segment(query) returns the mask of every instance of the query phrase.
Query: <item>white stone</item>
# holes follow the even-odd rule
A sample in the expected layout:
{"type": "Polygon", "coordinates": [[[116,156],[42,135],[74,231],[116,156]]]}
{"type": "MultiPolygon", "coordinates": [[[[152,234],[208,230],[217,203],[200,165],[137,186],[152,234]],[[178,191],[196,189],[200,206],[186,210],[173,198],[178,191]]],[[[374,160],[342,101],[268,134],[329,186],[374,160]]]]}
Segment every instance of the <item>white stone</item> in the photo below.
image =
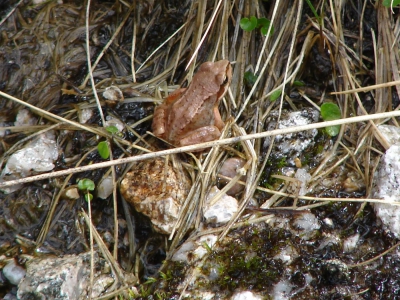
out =
{"type": "Polygon", "coordinates": [[[317,251],[321,250],[328,246],[335,245],[339,244],[341,240],[340,237],[335,234],[325,233],[323,233],[324,237],[320,243],[320,244],[317,249],[317,251]]]}
{"type": "Polygon", "coordinates": [[[298,253],[295,249],[295,248],[289,245],[284,248],[276,255],[274,257],[275,260],[280,260],[284,263],[288,265],[289,264],[300,255],[298,253]]]}
{"type": "MultiPolygon", "coordinates": [[[[24,148],[17,151],[9,158],[5,167],[0,175],[0,182],[27,177],[32,174],[32,172],[38,173],[50,171],[55,167],[53,163],[58,157],[58,147],[56,143],[54,133],[48,132],[37,137],[37,138],[26,144],[24,148]]],[[[20,185],[16,186],[6,187],[2,189],[3,192],[8,193],[15,191],[21,187],[20,185]]]]}
{"type": "Polygon", "coordinates": [[[283,280],[274,285],[272,292],[272,299],[277,300],[286,300],[291,299],[291,292],[294,286],[288,281],[287,280],[283,280]]]}
{"type": "Polygon", "coordinates": [[[14,259],[13,258],[3,269],[3,275],[8,279],[10,283],[17,286],[24,277],[26,273],[26,270],[21,266],[17,265],[14,259]]]}
{"type": "Polygon", "coordinates": [[[263,297],[254,293],[250,291],[242,291],[237,293],[232,296],[231,300],[262,300],[263,298],[263,297]]]}
{"type": "Polygon", "coordinates": [[[72,187],[67,187],[63,192],[62,196],[66,199],[75,200],[79,198],[80,197],[78,189],[76,186],[70,186],[72,187]]]}
{"type": "Polygon", "coordinates": [[[37,119],[31,115],[31,113],[26,109],[20,109],[16,117],[16,121],[14,122],[14,126],[19,126],[30,125],[34,125],[37,123],[37,119]]]}
{"type": "MultiPolygon", "coordinates": [[[[399,203],[400,195],[400,145],[393,145],[388,149],[383,157],[382,157],[376,173],[374,175],[374,182],[372,190],[372,194],[374,198],[382,198],[387,201],[399,203]]],[[[398,239],[400,236],[400,206],[394,204],[382,203],[373,203],[374,208],[377,215],[381,220],[385,228],[393,233],[398,239]]]]}
{"type": "Polygon", "coordinates": [[[189,263],[191,263],[200,259],[207,253],[208,249],[213,247],[217,241],[218,237],[215,235],[204,235],[194,241],[190,240],[183,243],[174,254],[171,261],[179,261],[189,263]]]}
{"type": "Polygon", "coordinates": [[[307,185],[308,183],[311,179],[311,174],[310,174],[304,169],[298,169],[295,174],[295,177],[301,184],[298,194],[300,195],[298,196],[303,196],[307,194],[307,185]]]}
{"type": "Polygon", "coordinates": [[[299,237],[303,239],[304,240],[308,240],[314,237],[316,233],[317,229],[318,231],[320,227],[320,225],[317,218],[316,218],[314,214],[310,213],[304,213],[295,219],[294,224],[300,230],[298,233],[299,237]]]}
{"type": "Polygon", "coordinates": [[[100,199],[105,199],[112,194],[113,190],[113,181],[112,176],[107,176],[109,177],[104,178],[99,184],[97,188],[97,197],[102,198],[100,199]]]}
{"type": "Polygon", "coordinates": [[[103,97],[108,100],[115,101],[123,101],[124,99],[123,93],[122,92],[119,87],[115,86],[109,86],[111,87],[107,87],[103,93],[103,97]]]}
{"type": "Polygon", "coordinates": [[[224,194],[218,199],[214,202],[214,197],[220,190],[215,186],[211,188],[211,189],[206,199],[205,205],[203,210],[203,214],[205,219],[205,223],[223,224],[227,223],[238,210],[238,201],[234,198],[225,194],[224,194]]]}
{"type": "Polygon", "coordinates": [[[399,144],[400,142],[400,128],[395,126],[383,124],[382,125],[378,125],[377,127],[383,136],[391,146],[395,144],[399,144]]]}
{"type": "Polygon", "coordinates": [[[360,236],[358,233],[349,237],[343,241],[343,251],[346,253],[352,252],[355,249],[358,242],[360,238],[360,236]]]}
{"type": "Polygon", "coordinates": [[[85,124],[93,115],[93,111],[94,110],[86,108],[88,109],[81,109],[78,111],[78,115],[79,121],[81,124],[85,124]]]}
{"type": "Polygon", "coordinates": [[[105,123],[105,127],[114,126],[117,128],[119,132],[122,132],[124,129],[125,128],[124,123],[120,120],[116,118],[110,117],[108,117],[105,123]]]}
{"type": "Polygon", "coordinates": [[[325,224],[326,225],[331,228],[335,227],[334,226],[333,220],[330,218],[324,218],[323,221],[325,224]]]}
{"type": "MultiPolygon", "coordinates": [[[[84,253],[79,255],[67,255],[60,257],[35,258],[27,263],[27,271],[26,276],[19,282],[17,295],[18,299],[26,299],[34,295],[39,295],[44,299],[57,299],[61,300],[80,299],[89,299],[90,283],[88,279],[90,276],[90,253],[84,253]]],[[[114,281],[112,275],[108,274],[106,261],[100,259],[96,253],[94,259],[94,280],[92,293],[91,297],[96,297],[102,294],[114,281]]],[[[130,279],[131,284],[135,282],[130,279]]]]}

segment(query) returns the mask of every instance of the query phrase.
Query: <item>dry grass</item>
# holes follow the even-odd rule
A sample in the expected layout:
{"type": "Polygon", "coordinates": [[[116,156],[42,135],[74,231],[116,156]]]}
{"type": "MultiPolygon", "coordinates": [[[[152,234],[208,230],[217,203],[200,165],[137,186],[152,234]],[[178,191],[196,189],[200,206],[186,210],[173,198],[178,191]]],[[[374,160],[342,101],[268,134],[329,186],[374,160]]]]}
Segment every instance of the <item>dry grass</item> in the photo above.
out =
{"type": "MultiPolygon", "coordinates": [[[[379,27],[379,32],[371,32],[375,57],[364,57],[362,50],[362,41],[367,32],[349,32],[343,29],[343,0],[320,1],[318,9],[326,16],[321,26],[312,16],[305,17],[303,13],[306,9],[304,1],[275,1],[268,13],[260,2],[219,0],[214,5],[206,1],[190,1],[186,13],[174,32],[168,36],[162,36],[160,47],[149,53],[139,45],[152,30],[161,10],[168,9],[157,4],[142,7],[148,14],[140,14],[139,3],[129,4],[121,2],[121,21],[102,51],[93,56],[94,51],[89,51],[93,63],[88,63],[89,72],[78,88],[64,88],[63,93],[86,97],[90,103],[95,97],[98,108],[103,104],[97,95],[110,85],[117,85],[122,89],[129,87],[142,94],[131,101],[158,101],[178,86],[172,83],[174,78],[180,78],[180,82],[189,81],[200,62],[228,59],[233,63],[234,71],[230,89],[221,107],[224,119],[229,120],[220,141],[208,143],[214,147],[202,157],[191,155],[193,165],[184,165],[193,176],[193,185],[171,239],[168,257],[191,228],[195,227],[191,238],[211,232],[218,232],[221,240],[233,228],[263,221],[268,217],[240,218],[248,202],[260,191],[271,196],[264,202],[264,207],[273,207],[282,199],[289,197],[306,200],[306,204],[288,208],[296,210],[303,210],[326,204],[330,201],[350,201],[373,202],[378,200],[370,199],[373,174],[382,151],[388,148],[388,144],[380,134],[375,125],[385,123],[398,125],[395,117],[400,116],[400,112],[392,109],[393,93],[398,93],[400,88],[398,42],[399,22],[395,23],[388,10],[378,5],[376,9],[379,27]],[[317,166],[311,170],[312,176],[309,189],[313,191],[324,178],[329,178],[340,165],[354,171],[363,181],[366,187],[366,199],[348,199],[296,196],[283,190],[272,190],[258,186],[273,146],[263,154],[262,138],[308,129],[325,127],[326,123],[265,133],[265,121],[271,109],[281,112],[286,100],[295,112],[306,105],[318,108],[328,100],[337,103],[341,110],[343,119],[328,124],[342,124],[340,133],[317,166]],[[240,199],[240,210],[226,227],[204,232],[199,231],[201,206],[208,189],[215,184],[217,168],[226,157],[235,154],[248,159],[246,189],[240,199]],[[289,91],[294,82],[308,76],[313,49],[318,48],[322,56],[326,55],[332,66],[330,82],[318,97],[307,97],[307,89],[299,88],[309,103],[294,103],[284,92],[278,101],[269,102],[270,95],[277,90],[289,91]],[[124,76],[103,78],[99,66],[110,48],[119,44],[123,29],[132,25],[132,47],[126,54],[132,61],[131,65],[137,67],[124,76]],[[270,18],[275,30],[271,36],[261,36],[257,31],[243,32],[238,25],[241,17],[253,15],[270,18]],[[368,90],[375,101],[375,106],[371,109],[365,108],[360,93],[368,90]],[[258,76],[256,82],[248,89],[244,84],[245,72],[250,69],[258,76]],[[362,79],[369,76],[375,79],[376,86],[364,86],[362,79]],[[347,38],[359,47],[349,48],[347,38]]],[[[39,107],[37,103],[29,104],[3,92],[0,93],[11,102],[26,106],[50,123],[47,127],[37,129],[50,130],[67,126],[71,130],[83,130],[107,139],[111,149],[122,148],[124,153],[134,153],[133,157],[115,157],[108,162],[79,167],[89,153],[83,155],[73,168],[21,180],[27,182],[101,168],[111,168],[116,187],[118,179],[113,166],[156,157],[170,155],[204,147],[200,145],[160,151],[155,150],[150,133],[140,136],[140,140],[132,144],[123,139],[110,135],[101,127],[81,124],[75,121],[80,109],[88,106],[87,102],[81,102],[62,116],[49,113],[53,100],[46,97],[39,107]]],[[[93,47],[90,36],[94,34],[94,28],[89,30],[88,24],[97,24],[103,15],[87,6],[88,15],[86,27],[79,27],[74,33],[74,37],[86,33],[86,47],[93,47]]],[[[62,191],[69,183],[71,177],[67,175],[60,190],[55,196],[46,222],[36,242],[39,246],[44,242],[62,191]]],[[[90,226],[98,246],[109,260],[117,259],[117,242],[112,256],[96,234],[95,228],[90,226]]],[[[124,286],[122,272],[115,261],[111,264],[121,284],[114,289],[124,286]]],[[[117,212],[117,194],[114,188],[114,211],[117,212]]],[[[130,126],[129,130],[134,132],[139,123],[130,126]]],[[[361,18],[359,27],[363,28],[365,20],[361,18]]],[[[0,183],[0,187],[18,182],[0,183]]],[[[11,152],[3,153],[2,162],[11,152]]],[[[118,226],[115,212],[115,229],[118,226]]],[[[36,134],[27,133],[32,139],[36,134]]]]}

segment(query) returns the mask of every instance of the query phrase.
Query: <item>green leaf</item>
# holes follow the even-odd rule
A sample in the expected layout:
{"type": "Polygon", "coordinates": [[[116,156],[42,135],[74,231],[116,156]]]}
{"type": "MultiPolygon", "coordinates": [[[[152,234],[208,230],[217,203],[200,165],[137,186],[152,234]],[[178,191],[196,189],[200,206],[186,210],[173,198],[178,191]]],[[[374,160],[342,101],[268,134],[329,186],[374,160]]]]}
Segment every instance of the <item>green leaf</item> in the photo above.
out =
{"type": "Polygon", "coordinates": [[[270,24],[270,20],[269,20],[265,18],[260,18],[258,19],[257,20],[257,26],[260,27],[268,27],[270,24]]]}
{"type": "Polygon", "coordinates": [[[341,125],[340,127],[340,125],[336,125],[334,126],[329,126],[325,127],[325,130],[328,135],[332,137],[337,136],[340,130],[341,125]]]}
{"type": "Polygon", "coordinates": [[[329,102],[322,104],[321,109],[321,116],[324,121],[336,120],[341,118],[341,112],[339,108],[336,104],[329,102]]]}
{"type": "MultiPolygon", "coordinates": [[[[329,102],[322,104],[321,109],[321,116],[324,121],[328,121],[340,119],[341,117],[341,112],[339,108],[336,104],[329,102]]],[[[340,125],[336,125],[334,126],[329,126],[325,128],[326,133],[330,136],[335,136],[339,133],[340,129],[340,125]]]]}
{"type": "Polygon", "coordinates": [[[270,96],[270,101],[273,102],[277,100],[281,95],[282,94],[282,90],[277,90],[273,92],[270,96]]]}
{"type": "Polygon", "coordinates": [[[394,7],[400,4],[400,0],[393,0],[393,4],[391,0],[383,0],[383,6],[388,7],[394,7]]]}
{"type": "Polygon", "coordinates": [[[103,141],[98,144],[97,148],[100,155],[103,159],[108,159],[110,154],[108,145],[106,141],[103,141]]]}
{"type": "Polygon", "coordinates": [[[147,281],[143,283],[146,284],[151,284],[157,282],[157,279],[153,277],[148,277],[147,281]]]}
{"type": "Polygon", "coordinates": [[[93,195],[89,193],[87,193],[83,196],[85,196],[85,200],[88,202],[89,202],[93,199],[93,195]]]}
{"type": "Polygon", "coordinates": [[[202,245],[206,250],[208,253],[211,253],[212,251],[211,247],[205,242],[203,242],[202,245]]]}
{"type": "Polygon", "coordinates": [[[253,85],[254,85],[258,77],[258,76],[253,74],[251,71],[248,71],[244,73],[244,78],[247,84],[252,86],[253,85]]]}
{"type": "Polygon", "coordinates": [[[118,129],[117,127],[112,125],[113,126],[110,126],[106,127],[106,129],[109,133],[114,134],[120,131],[118,129]]]}
{"type": "Polygon", "coordinates": [[[160,273],[159,273],[161,278],[164,280],[168,280],[168,275],[165,273],[160,271],[160,273]]]}
{"type": "Polygon", "coordinates": [[[306,85],[304,83],[304,82],[297,80],[296,79],[293,83],[293,86],[297,86],[298,87],[306,85]]]}
{"type": "Polygon", "coordinates": [[[91,179],[85,178],[78,181],[78,189],[84,191],[93,191],[95,189],[95,185],[93,181],[91,179]]]}
{"type": "Polygon", "coordinates": [[[255,29],[257,25],[257,18],[255,16],[251,16],[249,20],[249,18],[243,18],[240,20],[240,24],[239,24],[242,29],[246,31],[251,31],[255,29]]]}
{"type": "Polygon", "coordinates": [[[310,0],[306,0],[306,1],[308,4],[311,10],[316,18],[320,24],[322,24],[322,20],[321,18],[318,14],[316,10],[312,4],[310,0]]]}
{"type": "MultiPolygon", "coordinates": [[[[269,29],[271,25],[269,20],[265,18],[260,18],[258,19],[257,20],[257,27],[261,27],[261,32],[263,35],[267,35],[269,29]]],[[[272,26],[270,31],[270,35],[272,35],[274,31],[274,27],[272,26]]]]}

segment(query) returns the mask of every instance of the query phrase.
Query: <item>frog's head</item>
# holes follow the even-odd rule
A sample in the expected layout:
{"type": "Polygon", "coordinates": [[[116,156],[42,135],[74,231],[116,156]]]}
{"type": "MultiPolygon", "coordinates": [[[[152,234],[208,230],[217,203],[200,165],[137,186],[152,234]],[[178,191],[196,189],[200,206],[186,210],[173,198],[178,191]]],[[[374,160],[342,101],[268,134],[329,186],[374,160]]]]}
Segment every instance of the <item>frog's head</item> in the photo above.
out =
{"type": "Polygon", "coordinates": [[[205,62],[200,66],[198,71],[195,76],[198,76],[197,80],[203,82],[203,86],[211,91],[214,90],[217,94],[218,99],[222,98],[225,94],[230,84],[232,77],[232,66],[228,60],[221,60],[216,62],[205,62]]]}

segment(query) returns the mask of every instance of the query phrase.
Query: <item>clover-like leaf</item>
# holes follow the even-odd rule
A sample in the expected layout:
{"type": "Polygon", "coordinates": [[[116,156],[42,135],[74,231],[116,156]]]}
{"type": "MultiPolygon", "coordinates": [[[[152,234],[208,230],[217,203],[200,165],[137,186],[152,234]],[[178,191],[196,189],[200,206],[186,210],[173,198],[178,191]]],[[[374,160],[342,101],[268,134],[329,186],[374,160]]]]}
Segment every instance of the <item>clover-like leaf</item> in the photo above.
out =
{"type": "Polygon", "coordinates": [[[333,126],[329,126],[325,127],[325,131],[329,136],[333,137],[339,134],[340,130],[340,125],[335,125],[333,126]]]}
{"type": "Polygon", "coordinates": [[[339,108],[336,104],[329,102],[322,104],[321,109],[321,116],[324,121],[336,120],[341,118],[341,112],[339,108]]]}
{"type": "Polygon", "coordinates": [[[251,18],[243,18],[241,19],[239,24],[242,29],[246,31],[250,31],[254,30],[257,26],[257,18],[254,16],[249,17],[251,18]]]}
{"type": "Polygon", "coordinates": [[[260,27],[261,27],[261,33],[266,36],[269,30],[270,26],[271,27],[270,32],[270,35],[272,35],[274,31],[274,27],[272,25],[272,28],[270,22],[271,21],[265,18],[260,18],[258,19],[257,20],[257,26],[260,27]]]}
{"type": "Polygon", "coordinates": [[[253,73],[250,71],[246,71],[244,74],[244,79],[248,85],[253,86],[256,81],[258,77],[258,76],[253,73]]]}
{"type": "Polygon", "coordinates": [[[93,181],[91,179],[85,178],[78,181],[78,189],[84,191],[93,191],[95,189],[95,185],[93,181]]]}
{"type": "MultiPolygon", "coordinates": [[[[340,109],[336,104],[329,102],[322,104],[321,109],[321,116],[324,121],[336,120],[341,118],[341,113],[340,109]]],[[[326,133],[330,136],[335,136],[339,133],[340,129],[340,125],[336,125],[334,126],[329,126],[325,128],[326,133]]]]}

